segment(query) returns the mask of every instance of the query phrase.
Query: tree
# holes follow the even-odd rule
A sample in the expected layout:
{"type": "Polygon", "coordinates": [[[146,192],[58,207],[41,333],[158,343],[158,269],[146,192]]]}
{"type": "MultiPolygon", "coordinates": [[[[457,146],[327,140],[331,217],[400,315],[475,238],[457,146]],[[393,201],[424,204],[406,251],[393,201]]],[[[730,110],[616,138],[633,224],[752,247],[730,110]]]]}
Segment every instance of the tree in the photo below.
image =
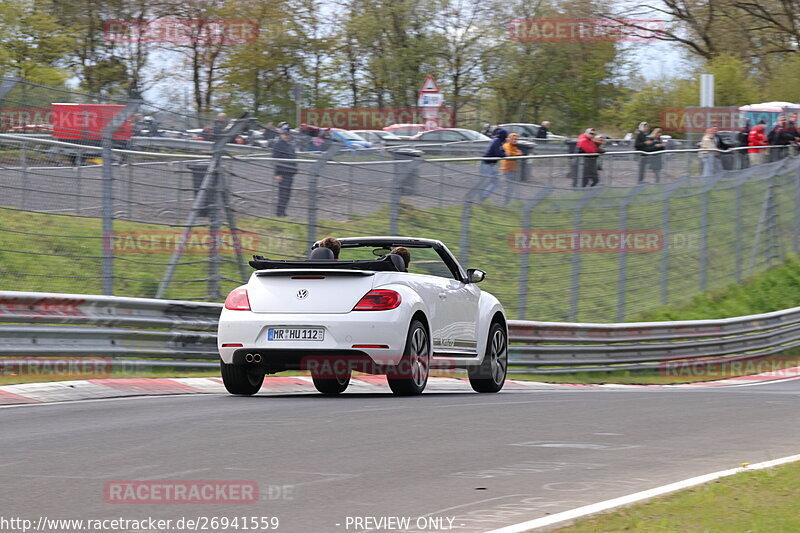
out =
{"type": "Polygon", "coordinates": [[[491,27],[494,5],[484,0],[441,0],[434,14],[432,26],[436,42],[434,53],[438,55],[440,66],[438,70],[449,103],[456,113],[456,118],[465,105],[474,103],[476,94],[474,88],[483,84],[481,67],[490,56],[501,55],[501,46],[492,36],[493,32],[491,27]]]}
{"type": "Polygon", "coordinates": [[[288,105],[288,94],[291,83],[291,73],[301,67],[300,42],[292,32],[293,7],[288,0],[280,0],[273,2],[257,3],[235,2],[228,7],[238,16],[244,19],[257,21],[260,29],[257,40],[240,45],[227,57],[222,66],[225,72],[224,84],[221,89],[220,100],[226,107],[236,111],[247,110],[258,116],[269,108],[274,112],[277,105],[280,116],[288,105]]]}
{"type": "MultiPolygon", "coordinates": [[[[489,58],[484,70],[488,85],[496,94],[496,98],[491,100],[489,122],[525,121],[529,109],[533,109],[533,119],[538,122],[543,119],[552,121],[559,133],[576,132],[597,123],[599,113],[604,107],[612,105],[618,94],[618,72],[621,66],[618,45],[613,42],[510,42],[502,48],[501,52],[489,58]]],[[[562,18],[579,19],[597,16],[599,3],[593,0],[579,0],[567,5],[540,1],[535,5],[523,0],[517,4],[508,3],[509,12],[504,12],[507,22],[512,14],[524,19],[562,18]]]]}
{"type": "Polygon", "coordinates": [[[756,102],[761,94],[755,79],[751,77],[748,65],[740,59],[732,55],[724,54],[711,59],[706,66],[707,72],[715,76],[715,106],[740,106],[756,102]]]}
{"type": "Polygon", "coordinates": [[[59,65],[59,61],[74,44],[74,38],[54,17],[48,14],[39,1],[13,0],[0,1],[0,51],[0,71],[17,76],[25,80],[51,84],[60,84],[69,76],[59,65]]]}
{"type": "Polygon", "coordinates": [[[148,24],[158,20],[169,8],[168,0],[76,0],[66,3],[59,0],[49,0],[51,11],[56,14],[60,23],[69,29],[75,37],[75,46],[68,51],[65,60],[66,65],[80,80],[81,88],[89,93],[110,96],[127,96],[131,91],[140,92],[147,90],[160,80],[159,76],[148,76],[146,70],[151,53],[159,45],[142,38],[148,24]]]}

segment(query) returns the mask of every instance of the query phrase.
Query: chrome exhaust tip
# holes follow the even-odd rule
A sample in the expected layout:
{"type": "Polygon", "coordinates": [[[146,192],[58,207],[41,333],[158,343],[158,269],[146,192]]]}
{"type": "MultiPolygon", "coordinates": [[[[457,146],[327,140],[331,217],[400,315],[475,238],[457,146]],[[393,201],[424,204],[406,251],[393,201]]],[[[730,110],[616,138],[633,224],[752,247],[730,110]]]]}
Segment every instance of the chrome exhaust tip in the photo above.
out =
{"type": "Polygon", "coordinates": [[[253,355],[253,362],[255,363],[259,363],[262,361],[262,357],[261,354],[257,353],[256,353],[254,354],[253,355]]]}
{"type": "Polygon", "coordinates": [[[254,361],[254,355],[251,353],[247,353],[245,356],[245,361],[248,363],[253,363],[254,361]]]}

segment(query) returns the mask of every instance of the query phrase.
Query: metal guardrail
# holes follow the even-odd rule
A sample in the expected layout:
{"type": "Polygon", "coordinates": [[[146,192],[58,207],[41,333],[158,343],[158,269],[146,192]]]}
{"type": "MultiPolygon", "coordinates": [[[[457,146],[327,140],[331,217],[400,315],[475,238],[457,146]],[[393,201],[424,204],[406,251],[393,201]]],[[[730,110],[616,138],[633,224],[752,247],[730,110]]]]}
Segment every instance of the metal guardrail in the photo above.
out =
{"type": "Polygon", "coordinates": [[[0,356],[9,357],[34,356],[96,356],[174,359],[179,360],[215,360],[218,356],[216,344],[216,328],[221,305],[194,302],[86,295],[0,291],[0,356]]]}
{"type": "MultiPolygon", "coordinates": [[[[87,295],[0,291],[0,357],[53,356],[97,356],[164,359],[186,362],[193,361],[198,368],[212,366],[217,357],[216,330],[221,304],[181,301],[87,295]]],[[[727,319],[615,324],[509,321],[511,373],[553,373],[569,371],[600,371],[659,368],[664,365],[690,361],[694,364],[705,364],[771,355],[800,345],[800,307],[768,313],[727,319]]]]}

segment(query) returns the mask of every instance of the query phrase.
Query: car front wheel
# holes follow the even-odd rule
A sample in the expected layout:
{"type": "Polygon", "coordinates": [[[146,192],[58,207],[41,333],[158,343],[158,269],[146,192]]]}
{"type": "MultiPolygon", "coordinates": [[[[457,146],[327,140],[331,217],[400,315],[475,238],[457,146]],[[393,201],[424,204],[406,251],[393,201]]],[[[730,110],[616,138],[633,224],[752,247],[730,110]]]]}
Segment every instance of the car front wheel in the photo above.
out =
{"type": "Polygon", "coordinates": [[[430,361],[430,344],[427,330],[423,323],[416,319],[411,321],[403,356],[399,364],[387,374],[387,381],[394,394],[402,396],[411,396],[421,394],[425,388],[428,380],[430,361]]]}
{"type": "Polygon", "coordinates": [[[506,332],[500,323],[494,322],[490,328],[485,356],[480,366],[469,369],[469,380],[472,387],[476,392],[497,392],[502,389],[507,375],[508,356],[506,332]]]}
{"type": "Polygon", "coordinates": [[[265,375],[263,371],[249,368],[244,365],[228,364],[221,361],[221,373],[224,385],[229,393],[237,395],[252,395],[258,392],[262,386],[265,375]]]}

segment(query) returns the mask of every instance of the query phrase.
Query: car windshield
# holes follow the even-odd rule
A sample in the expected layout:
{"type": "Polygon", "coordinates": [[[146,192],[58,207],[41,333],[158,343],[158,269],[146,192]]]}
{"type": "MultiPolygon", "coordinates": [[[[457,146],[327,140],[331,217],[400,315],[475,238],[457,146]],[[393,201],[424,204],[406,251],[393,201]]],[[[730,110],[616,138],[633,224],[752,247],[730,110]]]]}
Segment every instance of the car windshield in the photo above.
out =
{"type": "Polygon", "coordinates": [[[346,130],[335,130],[338,135],[345,139],[355,141],[360,141],[364,143],[365,139],[353,132],[346,130]]]}
{"type": "Polygon", "coordinates": [[[490,138],[478,132],[472,130],[462,129],[458,131],[468,139],[471,140],[490,140],[490,138]]]}
{"type": "Polygon", "coordinates": [[[391,133],[395,135],[408,136],[416,135],[422,131],[422,127],[412,126],[407,127],[403,127],[392,130],[391,133]]]}
{"type": "MultiPolygon", "coordinates": [[[[408,270],[410,273],[436,276],[448,278],[454,278],[453,274],[447,265],[433,248],[408,248],[411,255],[411,262],[408,270]]],[[[340,253],[339,260],[343,261],[364,260],[373,260],[377,257],[387,254],[391,250],[373,246],[361,246],[363,247],[342,248],[340,253]]]]}

